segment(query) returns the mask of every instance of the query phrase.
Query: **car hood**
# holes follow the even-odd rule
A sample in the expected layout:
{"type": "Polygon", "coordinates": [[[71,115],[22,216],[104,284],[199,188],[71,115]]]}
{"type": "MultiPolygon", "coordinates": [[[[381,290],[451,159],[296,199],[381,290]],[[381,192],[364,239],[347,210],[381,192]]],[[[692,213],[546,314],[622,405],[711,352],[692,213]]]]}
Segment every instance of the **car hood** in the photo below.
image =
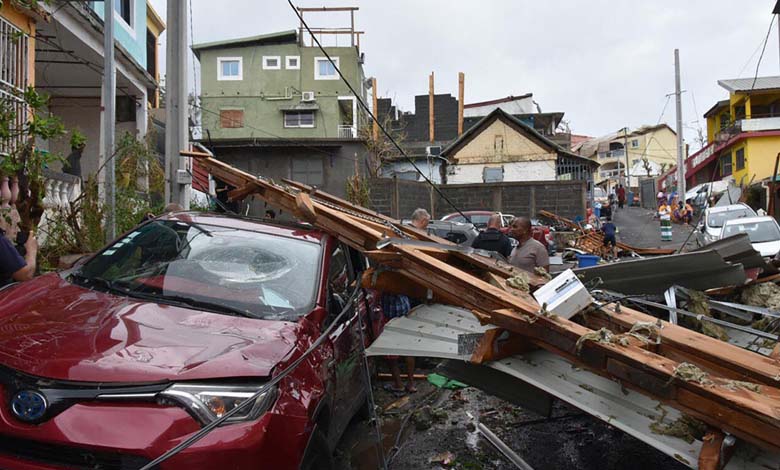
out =
{"type": "Polygon", "coordinates": [[[757,243],[752,243],[753,248],[760,253],[762,257],[773,257],[779,253],[780,249],[780,240],[776,241],[757,243]]]}
{"type": "Polygon", "coordinates": [[[293,350],[301,326],[296,323],[250,319],[188,309],[112,295],[70,284],[57,275],[45,275],[18,287],[0,292],[0,364],[36,376],[62,380],[96,382],[148,382],[232,377],[269,376],[275,365],[293,350]]]}

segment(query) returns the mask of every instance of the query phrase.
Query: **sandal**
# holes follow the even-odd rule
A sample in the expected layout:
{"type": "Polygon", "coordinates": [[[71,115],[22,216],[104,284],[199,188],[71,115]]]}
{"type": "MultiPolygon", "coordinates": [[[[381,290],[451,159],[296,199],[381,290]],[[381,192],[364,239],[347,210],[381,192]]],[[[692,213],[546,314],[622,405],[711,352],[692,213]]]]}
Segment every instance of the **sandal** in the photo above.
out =
{"type": "Polygon", "coordinates": [[[387,383],[383,385],[383,389],[386,391],[398,396],[404,395],[407,391],[403,388],[397,388],[392,385],[394,384],[387,383]]]}

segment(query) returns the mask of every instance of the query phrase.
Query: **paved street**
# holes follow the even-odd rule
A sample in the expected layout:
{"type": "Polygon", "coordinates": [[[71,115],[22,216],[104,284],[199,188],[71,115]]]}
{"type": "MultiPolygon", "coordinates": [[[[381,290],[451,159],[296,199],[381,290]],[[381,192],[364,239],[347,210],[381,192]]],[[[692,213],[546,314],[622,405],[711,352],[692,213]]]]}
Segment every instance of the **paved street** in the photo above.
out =
{"type": "MultiPolygon", "coordinates": [[[[617,210],[613,215],[613,221],[618,228],[618,240],[625,243],[638,247],[650,248],[655,247],[664,247],[679,248],[684,242],[694,227],[688,225],[672,224],[673,236],[671,242],[662,242],[660,237],[659,222],[652,211],[638,207],[627,207],[622,210],[617,210]]],[[[695,235],[690,237],[688,244],[689,249],[695,247],[695,235]]]]}

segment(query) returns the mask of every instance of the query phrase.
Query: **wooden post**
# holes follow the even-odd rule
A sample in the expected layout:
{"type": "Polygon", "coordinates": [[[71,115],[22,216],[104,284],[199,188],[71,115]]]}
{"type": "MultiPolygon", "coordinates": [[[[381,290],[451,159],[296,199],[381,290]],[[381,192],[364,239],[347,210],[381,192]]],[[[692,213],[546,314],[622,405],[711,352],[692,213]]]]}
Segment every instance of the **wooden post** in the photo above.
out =
{"type": "Polygon", "coordinates": [[[429,79],[429,133],[430,141],[432,144],[435,140],[434,125],[435,121],[434,108],[434,72],[431,72],[429,79]]]}
{"type": "Polygon", "coordinates": [[[393,179],[393,187],[391,205],[391,209],[392,217],[396,219],[400,219],[400,208],[399,187],[398,178],[394,174],[393,179]]]}
{"type": "Polygon", "coordinates": [[[436,219],[435,218],[435,196],[434,187],[431,185],[429,185],[429,191],[430,211],[430,215],[432,220],[436,219]]]}
{"type": "Polygon", "coordinates": [[[462,135],[463,131],[464,115],[464,85],[465,77],[463,72],[459,72],[459,86],[458,109],[458,136],[462,135]]]}
{"type": "Polygon", "coordinates": [[[377,82],[376,78],[372,78],[373,102],[373,113],[375,117],[373,124],[373,139],[376,145],[379,138],[379,125],[378,121],[380,117],[377,109],[378,107],[378,97],[377,82]]]}
{"type": "Polygon", "coordinates": [[[354,16],[354,10],[350,10],[351,22],[350,34],[351,40],[351,46],[354,47],[355,45],[355,37],[354,16]]]}

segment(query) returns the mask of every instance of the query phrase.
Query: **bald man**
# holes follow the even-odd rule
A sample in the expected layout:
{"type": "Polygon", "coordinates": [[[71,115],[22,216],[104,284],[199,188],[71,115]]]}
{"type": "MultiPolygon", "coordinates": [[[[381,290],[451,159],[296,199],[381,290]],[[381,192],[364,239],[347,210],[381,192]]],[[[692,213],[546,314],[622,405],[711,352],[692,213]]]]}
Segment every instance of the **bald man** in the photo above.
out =
{"type": "Polygon", "coordinates": [[[517,217],[512,223],[510,230],[510,236],[518,240],[519,244],[512,252],[509,259],[509,263],[519,268],[532,273],[537,267],[549,272],[549,256],[547,250],[542,243],[532,238],[532,227],[530,219],[526,217],[517,217]]]}
{"type": "Polygon", "coordinates": [[[499,214],[492,214],[488,221],[486,230],[480,233],[478,237],[472,243],[472,248],[494,251],[499,253],[508,259],[512,251],[512,245],[510,239],[504,234],[500,232],[502,218],[499,214]]]}

